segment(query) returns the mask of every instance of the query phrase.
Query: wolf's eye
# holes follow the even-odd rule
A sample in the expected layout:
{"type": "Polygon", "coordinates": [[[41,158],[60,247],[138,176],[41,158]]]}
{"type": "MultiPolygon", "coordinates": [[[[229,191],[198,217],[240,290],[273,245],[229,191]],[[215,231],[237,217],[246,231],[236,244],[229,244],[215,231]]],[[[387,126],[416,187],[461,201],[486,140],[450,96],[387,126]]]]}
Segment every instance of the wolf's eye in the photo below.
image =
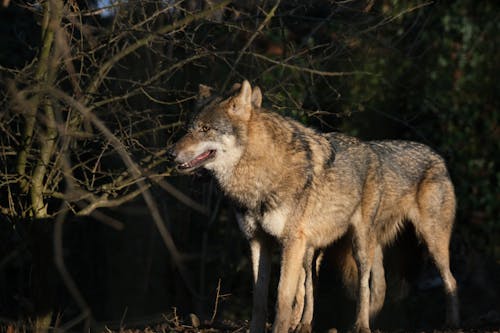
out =
{"type": "Polygon", "coordinates": [[[210,129],[211,128],[207,125],[203,125],[200,127],[200,131],[203,132],[208,132],[210,129]]]}

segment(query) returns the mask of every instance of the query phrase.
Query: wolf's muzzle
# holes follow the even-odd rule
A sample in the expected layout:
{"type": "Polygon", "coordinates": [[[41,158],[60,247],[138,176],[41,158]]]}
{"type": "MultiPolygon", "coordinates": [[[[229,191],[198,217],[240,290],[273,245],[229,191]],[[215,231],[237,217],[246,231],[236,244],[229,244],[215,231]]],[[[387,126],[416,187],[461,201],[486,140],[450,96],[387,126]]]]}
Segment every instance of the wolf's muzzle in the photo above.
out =
{"type": "Polygon", "coordinates": [[[167,153],[167,157],[170,161],[174,161],[177,156],[177,152],[175,151],[174,147],[172,147],[168,149],[166,155],[167,153]]]}

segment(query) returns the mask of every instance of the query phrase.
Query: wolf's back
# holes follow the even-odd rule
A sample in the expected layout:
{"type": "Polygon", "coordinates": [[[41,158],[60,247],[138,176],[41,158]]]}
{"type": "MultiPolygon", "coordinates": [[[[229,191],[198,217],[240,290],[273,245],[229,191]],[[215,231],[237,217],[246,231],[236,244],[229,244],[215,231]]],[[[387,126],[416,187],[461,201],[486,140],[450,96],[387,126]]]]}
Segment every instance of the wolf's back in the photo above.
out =
{"type": "Polygon", "coordinates": [[[419,181],[425,172],[431,168],[439,170],[443,177],[448,177],[448,173],[443,158],[428,146],[423,144],[410,141],[392,140],[387,140],[383,141],[369,141],[368,144],[372,150],[376,153],[381,162],[382,166],[389,171],[393,171],[410,182],[419,181]]]}
{"type": "Polygon", "coordinates": [[[355,152],[363,152],[363,161],[368,161],[365,157],[369,155],[374,163],[371,164],[377,168],[384,181],[402,189],[408,187],[414,187],[427,176],[431,176],[434,181],[450,182],[448,173],[444,159],[437,153],[428,146],[420,143],[410,141],[398,140],[364,141],[357,138],[340,133],[333,132],[325,134],[336,154],[341,154],[343,158],[354,161],[359,157],[352,155],[350,148],[359,147],[355,152]],[[432,171],[432,175],[427,174],[432,171]]]}

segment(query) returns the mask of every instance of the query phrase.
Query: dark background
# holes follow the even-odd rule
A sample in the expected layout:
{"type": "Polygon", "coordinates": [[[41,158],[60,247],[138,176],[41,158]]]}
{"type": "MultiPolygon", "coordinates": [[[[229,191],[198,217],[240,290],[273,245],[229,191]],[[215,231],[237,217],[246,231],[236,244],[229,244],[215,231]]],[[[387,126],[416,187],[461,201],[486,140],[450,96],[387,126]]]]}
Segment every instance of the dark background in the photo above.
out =
{"type": "MultiPolygon", "coordinates": [[[[175,176],[165,156],[165,150],[182,132],[200,82],[222,91],[246,78],[263,90],[265,106],[323,131],[337,130],[366,139],[408,139],[426,143],[446,158],[458,199],[456,225],[451,245],[452,268],[459,283],[464,328],[498,328],[500,324],[500,298],[499,143],[500,6],[498,2],[465,0],[432,2],[384,0],[380,1],[281,1],[277,7],[270,1],[237,1],[227,4],[216,1],[119,1],[102,13],[103,3],[80,1],[4,1],[0,11],[0,321],[3,326],[23,330],[48,318],[51,326],[77,331],[89,325],[95,328],[143,327],[164,322],[180,327],[176,320],[190,325],[190,312],[217,328],[244,325],[251,312],[251,270],[246,242],[238,229],[230,202],[223,197],[211,176],[203,172],[191,177],[175,176]],[[41,164],[47,167],[41,178],[43,209],[34,204],[37,167],[41,164]],[[22,150],[28,153],[24,174],[17,168],[22,150]],[[30,115],[36,119],[31,137],[25,134],[30,115]],[[141,169],[135,174],[120,149],[141,169]],[[143,193],[150,193],[154,204],[148,203],[143,193]],[[44,160],[44,146],[50,152],[44,160]],[[54,40],[45,38],[52,32],[54,40]]],[[[437,272],[410,229],[385,254],[389,290],[386,304],[373,327],[391,330],[409,330],[439,328],[444,320],[444,298],[437,272]]],[[[328,252],[317,285],[315,329],[321,331],[333,327],[347,328],[353,322],[355,305],[347,296],[328,252]]],[[[276,287],[278,251],[272,280],[276,287]]],[[[275,287],[271,289],[270,313],[274,303],[275,287]]]]}

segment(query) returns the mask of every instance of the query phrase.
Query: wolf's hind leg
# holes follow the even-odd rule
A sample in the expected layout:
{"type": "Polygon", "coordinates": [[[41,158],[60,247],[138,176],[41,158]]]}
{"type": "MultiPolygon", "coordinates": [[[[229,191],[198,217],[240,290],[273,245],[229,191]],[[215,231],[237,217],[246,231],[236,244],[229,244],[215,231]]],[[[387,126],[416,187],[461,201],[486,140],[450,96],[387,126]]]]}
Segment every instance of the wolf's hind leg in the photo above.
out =
{"type": "Polygon", "coordinates": [[[304,310],[301,321],[302,324],[311,326],[312,321],[313,317],[314,305],[314,286],[313,265],[315,257],[315,252],[314,248],[310,247],[306,252],[305,263],[306,276],[305,287],[306,291],[305,298],[305,305],[304,310]]]}
{"type": "Polygon", "coordinates": [[[307,274],[305,270],[306,269],[302,269],[300,275],[298,286],[293,306],[291,324],[291,328],[294,332],[299,325],[303,314],[305,302],[306,292],[307,294],[306,287],[306,282],[307,274]]]}
{"type": "Polygon", "coordinates": [[[358,269],[358,287],[357,312],[356,321],[354,326],[353,333],[369,333],[370,331],[369,321],[370,309],[370,288],[369,284],[370,274],[372,264],[376,245],[374,241],[373,236],[369,231],[368,227],[364,225],[358,226],[355,227],[354,234],[353,252],[358,269]]]}
{"type": "Polygon", "coordinates": [[[432,182],[428,181],[421,184],[419,194],[419,212],[413,220],[417,233],[425,242],[442,278],[447,299],[446,325],[456,328],[459,324],[459,305],[457,287],[457,283],[450,270],[449,255],[449,247],[451,235],[455,212],[455,199],[451,183],[445,181],[440,183],[432,182]]]}
{"type": "Polygon", "coordinates": [[[430,254],[434,261],[439,271],[442,278],[447,299],[446,325],[452,327],[457,327],[459,324],[459,305],[457,287],[456,281],[451,272],[449,264],[449,242],[450,234],[436,230],[432,233],[426,232],[421,232],[421,237],[425,240],[430,254]]]}
{"type": "Polygon", "coordinates": [[[386,289],[386,284],[384,268],[383,263],[383,251],[380,244],[376,246],[371,270],[370,283],[370,321],[372,322],[378,314],[384,305],[386,289]]]}
{"type": "Polygon", "coordinates": [[[313,263],[315,263],[315,251],[313,247],[309,247],[306,252],[304,260],[304,266],[303,271],[305,274],[304,285],[304,289],[305,293],[302,298],[303,302],[303,308],[301,314],[300,322],[296,328],[295,327],[295,332],[300,333],[308,333],[312,331],[312,323],[314,307],[314,284],[313,267],[313,263]]]}

